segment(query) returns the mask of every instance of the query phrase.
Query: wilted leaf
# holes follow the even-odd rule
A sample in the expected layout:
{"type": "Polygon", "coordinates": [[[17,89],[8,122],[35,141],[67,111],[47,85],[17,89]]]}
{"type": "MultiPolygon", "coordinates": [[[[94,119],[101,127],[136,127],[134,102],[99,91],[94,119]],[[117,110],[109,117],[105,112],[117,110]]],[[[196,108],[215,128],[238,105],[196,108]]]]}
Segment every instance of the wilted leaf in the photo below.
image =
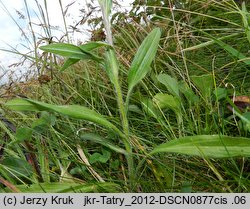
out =
{"type": "Polygon", "coordinates": [[[240,114],[240,111],[244,112],[249,110],[248,109],[250,106],[250,98],[247,96],[234,96],[236,97],[232,97],[229,99],[226,100],[229,102],[229,105],[227,105],[228,109],[232,111],[233,113],[233,110],[237,110],[240,114]]]}

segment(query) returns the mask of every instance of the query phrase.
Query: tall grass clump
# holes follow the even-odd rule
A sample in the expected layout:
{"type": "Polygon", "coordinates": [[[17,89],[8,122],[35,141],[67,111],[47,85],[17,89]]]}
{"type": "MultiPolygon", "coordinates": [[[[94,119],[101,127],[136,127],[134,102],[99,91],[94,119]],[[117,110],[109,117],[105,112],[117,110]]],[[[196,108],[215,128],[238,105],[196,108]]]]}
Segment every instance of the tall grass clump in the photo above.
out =
{"type": "Polygon", "coordinates": [[[96,25],[98,31],[105,31],[106,41],[90,41],[80,46],[69,43],[53,42],[39,48],[46,54],[56,55],[65,58],[62,66],[58,66],[53,59],[38,60],[46,66],[50,65],[58,69],[53,79],[25,98],[15,98],[3,104],[5,110],[23,124],[15,130],[11,129],[12,123],[5,118],[1,123],[1,128],[6,131],[8,140],[4,144],[7,159],[14,155],[15,165],[26,164],[15,172],[7,160],[0,170],[7,182],[5,186],[23,191],[24,187],[31,184],[30,191],[38,191],[37,185],[41,184],[45,191],[90,191],[91,185],[94,191],[134,191],[138,192],[181,191],[237,192],[248,191],[248,158],[250,154],[248,96],[249,92],[247,78],[250,72],[246,70],[249,64],[246,50],[235,44],[236,36],[249,46],[248,33],[248,18],[247,5],[243,3],[241,7],[233,1],[214,2],[196,1],[178,1],[174,4],[148,1],[141,10],[139,2],[135,1],[129,15],[118,13],[112,14],[112,0],[98,0],[102,15],[100,24],[96,25]],[[237,101],[245,97],[244,106],[238,106],[237,101]],[[58,185],[63,185],[65,189],[57,190],[58,185]],[[233,83],[240,82],[241,88],[233,83]],[[233,67],[233,72],[225,70],[233,67]],[[68,186],[73,182],[73,190],[68,186]],[[9,108],[15,112],[10,113],[9,108]]]}

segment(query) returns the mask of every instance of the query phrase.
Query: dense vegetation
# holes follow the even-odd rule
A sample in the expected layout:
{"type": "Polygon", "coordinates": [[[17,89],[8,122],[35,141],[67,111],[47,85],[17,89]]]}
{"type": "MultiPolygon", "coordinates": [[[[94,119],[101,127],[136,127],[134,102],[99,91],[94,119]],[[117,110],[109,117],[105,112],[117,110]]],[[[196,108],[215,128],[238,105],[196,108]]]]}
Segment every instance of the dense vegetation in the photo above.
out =
{"type": "MultiPolygon", "coordinates": [[[[37,42],[34,47],[33,63],[39,70],[37,79],[33,78],[25,83],[17,83],[6,89],[5,97],[1,98],[1,107],[4,113],[0,119],[1,138],[0,157],[0,191],[45,192],[122,192],[249,192],[250,188],[249,172],[250,140],[250,73],[249,69],[250,21],[249,4],[231,0],[216,1],[194,0],[185,1],[135,0],[129,12],[110,11],[111,5],[109,0],[99,0],[103,16],[93,17],[89,13],[81,20],[93,28],[91,41],[78,46],[70,44],[69,38],[56,43],[48,35],[46,47],[37,42]],[[43,53],[39,56],[39,46],[43,53]]],[[[93,11],[97,8],[90,5],[93,11]]]]}

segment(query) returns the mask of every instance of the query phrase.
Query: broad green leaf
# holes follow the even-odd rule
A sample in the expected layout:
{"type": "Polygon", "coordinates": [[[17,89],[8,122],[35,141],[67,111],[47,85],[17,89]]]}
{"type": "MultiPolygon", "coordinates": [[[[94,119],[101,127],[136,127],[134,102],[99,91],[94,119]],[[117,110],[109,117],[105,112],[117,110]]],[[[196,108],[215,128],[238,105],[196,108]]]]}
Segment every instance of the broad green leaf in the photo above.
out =
{"type": "Polygon", "coordinates": [[[136,105],[132,104],[128,106],[128,111],[136,113],[142,115],[143,113],[139,107],[136,105]]]}
{"type": "Polygon", "coordinates": [[[213,92],[216,97],[218,100],[223,99],[227,97],[227,89],[226,88],[222,88],[218,87],[219,88],[216,88],[213,92]]]}
{"type": "Polygon", "coordinates": [[[192,156],[196,156],[212,158],[217,158],[240,157],[250,157],[250,138],[236,137],[225,136],[215,135],[199,135],[195,136],[190,136],[184,137],[177,139],[172,140],[166,143],[160,145],[153,149],[151,154],[162,153],[162,152],[169,153],[173,153],[184,154],[192,156]]]}
{"type": "Polygon", "coordinates": [[[191,76],[191,78],[195,86],[200,90],[201,94],[204,98],[209,98],[211,95],[214,84],[213,77],[211,74],[204,74],[206,75],[196,76],[191,76]]]}
{"type": "Polygon", "coordinates": [[[169,94],[168,94],[159,93],[155,95],[153,99],[154,103],[162,109],[166,109],[167,108],[171,110],[175,113],[178,123],[179,125],[182,121],[182,117],[181,104],[180,99],[177,98],[169,94]]]}
{"type": "Polygon", "coordinates": [[[161,83],[168,89],[169,93],[170,93],[178,98],[180,97],[179,91],[178,82],[175,78],[173,78],[170,76],[166,74],[160,74],[157,76],[157,80],[161,83]]]}
{"type": "MultiPolygon", "coordinates": [[[[79,48],[85,51],[89,51],[93,50],[97,48],[104,47],[109,47],[111,46],[103,42],[89,42],[83,45],[80,45],[79,48]]],[[[63,71],[72,65],[76,63],[82,59],[80,59],[68,58],[65,62],[61,69],[59,70],[63,71]]]]}
{"type": "Polygon", "coordinates": [[[45,46],[41,46],[40,49],[44,51],[60,55],[60,56],[69,57],[75,59],[82,59],[89,55],[87,55],[82,51],[80,47],[77,46],[72,44],[60,43],[53,43],[55,44],[50,44],[45,46]]]}
{"type": "Polygon", "coordinates": [[[30,99],[15,99],[6,103],[6,106],[13,110],[20,111],[45,111],[56,112],[60,114],[68,116],[72,118],[85,120],[90,121],[103,126],[111,129],[122,135],[118,128],[111,123],[103,116],[96,112],[95,111],[83,106],[75,105],[57,105],[49,104],[32,100],[30,99]]]}
{"type": "Polygon", "coordinates": [[[8,170],[8,175],[13,176],[13,175],[17,177],[30,177],[28,176],[32,175],[33,170],[31,166],[26,160],[18,158],[13,157],[15,156],[9,156],[11,157],[6,157],[1,161],[1,165],[3,165],[6,169],[7,172],[8,170]]]}
{"type": "Polygon", "coordinates": [[[15,99],[8,101],[5,105],[11,109],[13,110],[20,111],[37,111],[37,107],[31,103],[25,100],[26,99],[15,99]]]}
{"type": "Polygon", "coordinates": [[[86,170],[87,170],[86,166],[76,166],[78,167],[71,168],[69,172],[71,175],[78,175],[81,174],[79,175],[85,174],[86,170]]]}
{"type": "Polygon", "coordinates": [[[154,58],[157,51],[158,45],[160,40],[161,32],[159,28],[156,28],[148,34],[139,48],[134,58],[128,73],[128,98],[130,94],[135,85],[143,79],[150,70],[150,66],[154,58]]]}
{"type": "Polygon", "coordinates": [[[71,44],[61,43],[53,43],[55,44],[50,44],[45,46],[41,46],[40,49],[44,51],[56,54],[62,56],[67,57],[73,59],[83,59],[81,60],[90,59],[99,62],[103,62],[103,59],[95,55],[88,51],[84,50],[84,48],[83,46],[79,47],[75,45],[71,44]]]}
{"type": "Polygon", "coordinates": [[[154,96],[153,101],[162,109],[168,108],[175,112],[177,115],[181,114],[181,105],[180,100],[173,96],[169,94],[168,94],[159,93],[154,96]]]}
{"type": "Polygon", "coordinates": [[[92,164],[96,162],[104,163],[108,163],[107,162],[110,158],[111,157],[111,153],[107,150],[103,149],[102,151],[102,155],[101,153],[95,153],[90,156],[89,160],[90,164],[92,164]]]}
{"type": "Polygon", "coordinates": [[[84,140],[86,140],[96,143],[98,143],[118,153],[120,153],[125,155],[128,153],[125,150],[112,143],[111,141],[100,136],[96,134],[88,133],[84,133],[86,134],[80,134],[80,138],[84,140]]]}

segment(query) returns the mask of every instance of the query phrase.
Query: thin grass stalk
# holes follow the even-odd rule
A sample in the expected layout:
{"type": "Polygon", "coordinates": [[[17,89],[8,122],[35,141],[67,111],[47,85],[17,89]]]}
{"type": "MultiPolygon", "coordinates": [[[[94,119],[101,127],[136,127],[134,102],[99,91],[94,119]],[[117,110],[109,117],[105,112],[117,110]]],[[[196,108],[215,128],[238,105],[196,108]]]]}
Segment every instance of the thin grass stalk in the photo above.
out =
{"type": "MultiPolygon", "coordinates": [[[[183,63],[185,68],[187,81],[188,81],[189,86],[193,86],[191,84],[191,80],[189,76],[189,72],[186,60],[185,52],[183,50],[181,42],[181,38],[180,38],[178,29],[175,19],[175,17],[173,9],[171,9],[170,12],[171,12],[171,16],[173,21],[174,29],[175,27],[176,37],[177,43],[180,50],[181,56],[183,60],[183,63]]],[[[169,5],[171,5],[171,1],[169,1],[169,5]]]]}
{"type": "Polygon", "coordinates": [[[24,0],[26,12],[27,12],[29,22],[29,26],[31,31],[32,37],[34,48],[35,64],[36,68],[38,71],[39,74],[39,66],[38,59],[37,54],[38,56],[37,47],[37,43],[35,33],[33,29],[32,23],[29,10],[28,7],[27,2],[28,1],[24,0]]]}
{"type": "Polygon", "coordinates": [[[47,33],[48,32],[49,39],[50,38],[52,37],[50,29],[50,23],[49,19],[50,21],[48,12],[47,1],[45,0],[44,1],[45,10],[46,14],[46,18],[44,18],[44,22],[46,26],[47,25],[48,26],[44,28],[48,29],[47,33]],[[47,24],[46,21],[47,18],[47,24]]]}
{"type": "Polygon", "coordinates": [[[63,1],[59,0],[60,8],[62,15],[64,25],[65,31],[66,35],[65,33],[67,40],[67,42],[70,43],[68,32],[67,27],[65,16],[63,11],[62,2],[63,1]]]}
{"type": "Polygon", "coordinates": [[[19,24],[18,23],[15,19],[11,12],[10,12],[1,0],[0,1],[1,6],[2,4],[1,8],[5,11],[15,24],[22,33],[22,34],[27,42],[28,44],[32,44],[31,43],[28,36],[26,35],[25,31],[24,31],[22,26],[19,24]]]}

